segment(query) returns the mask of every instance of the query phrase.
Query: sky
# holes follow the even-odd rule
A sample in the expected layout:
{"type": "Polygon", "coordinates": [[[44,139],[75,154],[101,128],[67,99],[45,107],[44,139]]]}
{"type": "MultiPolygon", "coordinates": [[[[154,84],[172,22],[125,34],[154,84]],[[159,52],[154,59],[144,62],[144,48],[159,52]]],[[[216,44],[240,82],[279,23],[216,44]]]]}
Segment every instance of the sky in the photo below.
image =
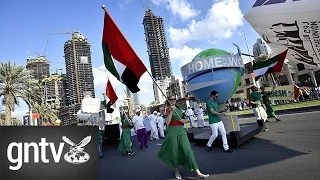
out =
{"type": "MultiPolygon", "coordinates": [[[[103,54],[101,44],[104,15],[101,5],[105,5],[107,10],[150,72],[150,67],[142,22],[145,12],[143,6],[146,8],[151,7],[154,14],[163,18],[164,22],[173,72],[173,75],[181,76],[180,67],[192,60],[194,56],[203,50],[211,48],[217,48],[236,53],[236,49],[231,43],[237,43],[245,54],[247,50],[244,34],[246,35],[250,51],[259,36],[242,16],[252,7],[254,1],[243,0],[151,0],[150,5],[148,0],[111,0],[97,0],[93,1],[83,0],[28,0],[1,0],[0,5],[0,62],[13,62],[25,65],[27,57],[37,57],[37,54],[43,54],[48,40],[47,48],[45,54],[50,63],[50,73],[54,73],[61,67],[65,73],[65,64],[63,48],[64,42],[70,39],[70,34],[46,35],[57,33],[75,31],[79,31],[87,38],[91,45],[95,92],[97,98],[102,98],[102,94],[105,90],[107,79],[109,77],[120,100],[124,97],[125,86],[118,81],[105,69],[103,62],[103,54]],[[27,48],[31,49],[27,54],[27,48]]],[[[146,72],[140,80],[139,85],[141,91],[139,92],[140,102],[145,105],[149,105],[154,99],[151,79],[146,72]]],[[[12,115],[21,119],[28,109],[25,103],[21,101],[20,105],[12,115]]],[[[246,57],[242,58],[246,61],[250,60],[246,57]]]]}

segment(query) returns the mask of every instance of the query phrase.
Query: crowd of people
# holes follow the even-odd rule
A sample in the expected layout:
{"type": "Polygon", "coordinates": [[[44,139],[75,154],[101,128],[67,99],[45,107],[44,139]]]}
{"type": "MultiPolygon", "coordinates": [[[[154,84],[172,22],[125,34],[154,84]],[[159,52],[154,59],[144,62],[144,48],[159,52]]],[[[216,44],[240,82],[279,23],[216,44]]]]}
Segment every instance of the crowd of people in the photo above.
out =
{"type": "MultiPolygon", "coordinates": [[[[208,114],[209,126],[211,131],[211,135],[209,139],[206,147],[209,152],[214,152],[212,144],[220,132],[222,139],[224,152],[229,153],[236,153],[229,148],[226,131],[220,116],[227,116],[226,110],[232,111],[242,109],[251,108],[255,115],[257,122],[261,126],[263,131],[268,131],[265,122],[270,122],[268,118],[274,118],[278,122],[282,121],[276,115],[272,107],[273,103],[269,100],[272,92],[267,92],[263,86],[259,90],[256,86],[252,86],[250,95],[248,100],[233,99],[230,104],[225,104],[226,108],[219,111],[217,100],[219,96],[218,91],[212,91],[210,95],[211,98],[207,101],[205,107],[201,105],[196,109],[189,107],[185,110],[176,105],[176,96],[169,96],[166,102],[165,115],[155,111],[150,115],[141,115],[141,110],[137,109],[134,116],[130,118],[123,113],[121,115],[121,122],[122,132],[118,150],[126,155],[133,156],[131,137],[131,128],[136,133],[140,149],[148,148],[148,140],[159,140],[160,137],[165,140],[156,156],[167,165],[174,169],[174,177],[177,179],[182,179],[178,169],[179,165],[190,171],[194,171],[200,179],[205,179],[210,176],[207,174],[203,174],[199,169],[189,142],[185,125],[186,123],[192,128],[195,126],[194,117],[197,117],[197,127],[201,128],[205,127],[204,114],[208,114]],[[150,137],[148,137],[146,119],[150,124],[150,137]]],[[[303,100],[314,97],[320,98],[320,86],[313,89],[315,90],[303,89],[300,90],[300,96],[303,100]]],[[[101,144],[101,134],[99,130],[99,156],[102,157],[101,144]]]]}

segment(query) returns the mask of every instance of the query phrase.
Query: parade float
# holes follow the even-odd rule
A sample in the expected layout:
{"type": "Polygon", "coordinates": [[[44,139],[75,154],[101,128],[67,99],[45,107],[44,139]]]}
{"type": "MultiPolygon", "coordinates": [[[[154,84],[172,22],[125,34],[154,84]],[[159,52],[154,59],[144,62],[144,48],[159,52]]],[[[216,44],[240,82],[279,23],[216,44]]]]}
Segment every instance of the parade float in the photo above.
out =
{"type": "Polygon", "coordinates": [[[320,30],[319,32],[320,24],[320,0],[257,0],[251,9],[246,13],[244,17],[248,22],[270,47],[274,54],[279,54],[288,48],[287,59],[302,63],[311,67],[320,67],[320,30]]]}
{"type": "MultiPolygon", "coordinates": [[[[193,58],[191,62],[180,68],[183,79],[186,83],[185,89],[187,93],[193,95],[198,99],[205,102],[211,98],[210,91],[216,90],[219,94],[217,101],[219,105],[219,111],[224,111],[228,113],[228,110],[226,109],[225,102],[233,96],[239,86],[241,79],[244,74],[244,66],[239,47],[235,45],[238,49],[238,53],[234,55],[224,50],[213,48],[202,51],[193,58]]],[[[260,132],[262,128],[256,123],[247,124],[243,125],[239,125],[237,115],[228,115],[221,118],[225,126],[226,132],[227,132],[230,145],[238,146],[260,132]]],[[[189,134],[189,141],[205,145],[208,141],[211,135],[211,131],[206,131],[194,136],[189,134]]],[[[215,143],[221,143],[221,139],[219,136],[215,141],[215,143]]]]}

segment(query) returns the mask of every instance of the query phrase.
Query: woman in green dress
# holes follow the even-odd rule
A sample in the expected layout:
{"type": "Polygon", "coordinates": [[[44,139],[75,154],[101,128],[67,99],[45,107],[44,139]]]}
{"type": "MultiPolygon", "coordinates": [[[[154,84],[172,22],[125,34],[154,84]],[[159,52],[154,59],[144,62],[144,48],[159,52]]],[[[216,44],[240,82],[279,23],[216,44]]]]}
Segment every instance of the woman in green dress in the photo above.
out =
{"type": "Polygon", "coordinates": [[[190,171],[195,171],[200,179],[205,179],[209,177],[209,175],[205,175],[201,173],[198,167],[190,144],[188,138],[187,133],[183,125],[183,124],[189,122],[186,120],[182,110],[176,106],[176,100],[175,96],[169,96],[169,97],[166,103],[167,108],[166,111],[167,116],[166,119],[166,124],[168,125],[166,138],[161,147],[159,153],[158,151],[157,157],[163,161],[167,165],[175,169],[175,178],[178,179],[182,179],[182,178],[178,170],[178,166],[182,165],[182,167],[190,171]]]}
{"type": "MultiPolygon", "coordinates": [[[[261,89],[261,93],[263,101],[264,105],[265,103],[266,108],[266,112],[268,116],[268,118],[275,118],[277,122],[281,121],[281,119],[276,116],[274,111],[272,107],[272,104],[270,100],[270,96],[274,90],[275,88],[274,86],[273,89],[271,92],[267,92],[266,93],[265,88],[266,87],[262,86],[259,88],[261,89]]],[[[268,119],[266,122],[270,122],[268,119]]]]}
{"type": "Polygon", "coordinates": [[[118,145],[118,150],[121,152],[126,154],[127,155],[133,156],[134,154],[134,152],[132,152],[131,145],[132,145],[131,140],[131,128],[133,127],[132,124],[124,114],[122,114],[121,117],[122,128],[122,132],[119,147],[118,145]]]}

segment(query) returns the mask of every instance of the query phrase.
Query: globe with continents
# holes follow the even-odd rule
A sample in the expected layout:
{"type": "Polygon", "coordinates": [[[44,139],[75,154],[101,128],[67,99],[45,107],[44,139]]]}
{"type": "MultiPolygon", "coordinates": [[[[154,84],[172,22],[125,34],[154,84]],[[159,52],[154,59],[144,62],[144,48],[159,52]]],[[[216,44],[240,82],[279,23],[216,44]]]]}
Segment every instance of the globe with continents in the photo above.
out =
{"type": "Polygon", "coordinates": [[[239,86],[242,77],[244,73],[244,67],[242,59],[239,53],[242,53],[238,49],[238,54],[234,55],[224,50],[212,48],[203,51],[196,55],[193,60],[189,63],[181,67],[181,71],[183,78],[186,83],[186,93],[193,95],[198,99],[204,101],[209,100],[211,91],[216,90],[219,94],[217,102],[220,103],[224,103],[233,96],[239,86]]]}

